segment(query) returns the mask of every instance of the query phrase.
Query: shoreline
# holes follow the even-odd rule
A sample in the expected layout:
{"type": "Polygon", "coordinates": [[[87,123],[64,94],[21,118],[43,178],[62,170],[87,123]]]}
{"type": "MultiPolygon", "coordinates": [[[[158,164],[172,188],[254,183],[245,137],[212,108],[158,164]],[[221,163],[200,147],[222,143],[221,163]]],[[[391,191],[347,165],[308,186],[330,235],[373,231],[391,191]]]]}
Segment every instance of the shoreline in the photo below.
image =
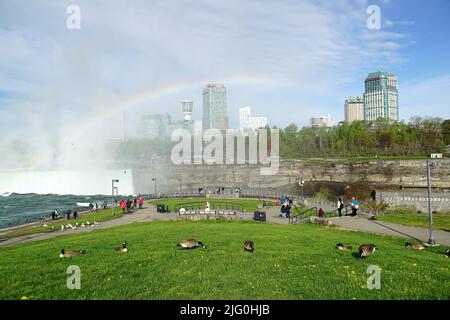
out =
{"type": "MultiPolygon", "coordinates": [[[[63,217],[60,213],[59,217],[55,220],[52,220],[50,215],[48,220],[43,220],[32,222],[17,225],[3,228],[0,228],[0,235],[1,235],[8,232],[23,228],[32,227],[36,227],[46,223],[57,222],[65,219],[65,213],[63,217]]],[[[91,213],[98,212],[105,209],[100,209],[96,211],[95,210],[89,211],[89,209],[86,210],[78,211],[79,216],[83,215],[87,213],[91,213]]]]}

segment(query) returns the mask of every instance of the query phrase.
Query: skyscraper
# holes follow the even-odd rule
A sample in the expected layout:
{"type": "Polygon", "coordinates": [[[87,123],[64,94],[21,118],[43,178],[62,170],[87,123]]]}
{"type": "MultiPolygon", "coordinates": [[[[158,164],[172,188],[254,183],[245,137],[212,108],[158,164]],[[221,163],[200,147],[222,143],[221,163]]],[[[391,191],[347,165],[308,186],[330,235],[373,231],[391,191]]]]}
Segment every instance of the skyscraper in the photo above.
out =
{"type": "Polygon", "coordinates": [[[349,123],[353,122],[354,121],[364,120],[363,103],[363,98],[359,96],[353,96],[348,98],[345,102],[344,110],[345,112],[345,121],[349,123]]]}
{"type": "Polygon", "coordinates": [[[227,106],[226,97],[226,87],[222,84],[207,84],[203,89],[203,130],[210,129],[219,129],[224,130],[228,128],[227,106]]]}
{"type": "Polygon", "coordinates": [[[365,91],[363,100],[364,110],[364,119],[368,121],[373,121],[380,117],[395,121],[399,121],[398,100],[397,77],[386,72],[378,71],[379,72],[370,73],[365,80],[365,91]]]}

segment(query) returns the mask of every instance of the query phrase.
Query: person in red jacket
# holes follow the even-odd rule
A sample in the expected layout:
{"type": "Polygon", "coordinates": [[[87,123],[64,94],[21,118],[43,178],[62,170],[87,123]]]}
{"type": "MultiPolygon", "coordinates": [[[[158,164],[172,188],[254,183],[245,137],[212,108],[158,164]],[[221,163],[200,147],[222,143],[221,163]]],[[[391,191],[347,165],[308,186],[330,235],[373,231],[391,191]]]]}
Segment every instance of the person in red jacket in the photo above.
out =
{"type": "Polygon", "coordinates": [[[325,217],[325,213],[323,209],[321,208],[320,207],[319,212],[318,214],[320,219],[323,220],[325,217]]]}
{"type": "Polygon", "coordinates": [[[141,196],[140,195],[138,201],[139,209],[142,209],[143,201],[141,196]]]}
{"type": "Polygon", "coordinates": [[[124,200],[123,199],[120,201],[120,205],[122,209],[122,214],[125,214],[126,204],[124,200]]]}

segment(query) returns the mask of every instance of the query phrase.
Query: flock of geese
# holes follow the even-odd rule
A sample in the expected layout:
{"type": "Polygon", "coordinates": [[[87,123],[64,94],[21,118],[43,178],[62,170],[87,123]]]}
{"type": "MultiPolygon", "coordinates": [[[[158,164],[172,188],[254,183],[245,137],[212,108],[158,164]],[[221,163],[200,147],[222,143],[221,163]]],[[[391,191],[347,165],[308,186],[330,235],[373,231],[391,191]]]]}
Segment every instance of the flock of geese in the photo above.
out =
{"type": "MultiPolygon", "coordinates": [[[[358,258],[361,259],[367,258],[375,252],[377,248],[374,244],[364,244],[359,247],[358,252],[358,258]]],[[[425,249],[424,245],[420,243],[411,243],[407,242],[406,244],[405,242],[405,248],[419,251],[425,249]]],[[[338,250],[353,250],[352,246],[345,246],[341,243],[339,243],[334,247],[338,250]]],[[[450,249],[445,250],[445,257],[448,258],[450,257],[450,249]]]]}
{"type": "MultiPolygon", "coordinates": [[[[62,231],[71,229],[74,230],[75,230],[78,228],[85,228],[90,226],[93,227],[94,227],[101,224],[95,221],[92,223],[88,221],[86,221],[86,223],[83,222],[79,224],[78,222],[73,225],[71,223],[65,224],[67,225],[62,224],[60,227],[61,232],[62,231]]],[[[51,231],[56,231],[56,229],[53,225],[50,227],[51,231]]],[[[43,224],[42,226],[47,228],[48,226],[48,224],[43,224]]]]}
{"type": "MultiPolygon", "coordinates": [[[[374,253],[378,248],[373,244],[361,244],[358,250],[358,259],[364,259],[368,257],[374,253]]],[[[201,242],[194,239],[187,239],[180,241],[177,245],[184,249],[193,249],[199,247],[206,249],[208,247],[201,242]]],[[[65,251],[65,249],[61,249],[60,258],[70,257],[82,255],[86,253],[86,250],[70,251],[65,251]]],[[[421,250],[425,249],[425,245],[418,243],[411,243],[407,242],[405,245],[405,248],[415,250],[421,250]]],[[[244,251],[247,251],[253,253],[254,251],[254,242],[250,240],[245,240],[243,247],[244,251]]],[[[115,248],[115,251],[124,253],[128,252],[128,245],[126,241],[124,241],[121,246],[115,248]]],[[[354,248],[351,246],[346,246],[341,243],[339,243],[334,247],[338,250],[350,251],[354,248]]],[[[450,249],[447,249],[445,257],[450,258],[450,249]]]]}
{"type": "MultiPolygon", "coordinates": [[[[191,249],[199,247],[206,249],[208,247],[201,242],[194,239],[186,239],[181,241],[176,245],[186,249],[191,249]]],[[[86,250],[83,249],[75,251],[75,250],[66,251],[65,249],[62,249],[59,256],[60,258],[64,258],[69,257],[78,256],[86,254],[86,250]]],[[[254,242],[250,240],[244,241],[244,251],[248,251],[253,253],[254,249],[254,242]]],[[[115,251],[124,253],[128,252],[128,245],[126,241],[124,241],[121,246],[115,248],[115,251]]]]}

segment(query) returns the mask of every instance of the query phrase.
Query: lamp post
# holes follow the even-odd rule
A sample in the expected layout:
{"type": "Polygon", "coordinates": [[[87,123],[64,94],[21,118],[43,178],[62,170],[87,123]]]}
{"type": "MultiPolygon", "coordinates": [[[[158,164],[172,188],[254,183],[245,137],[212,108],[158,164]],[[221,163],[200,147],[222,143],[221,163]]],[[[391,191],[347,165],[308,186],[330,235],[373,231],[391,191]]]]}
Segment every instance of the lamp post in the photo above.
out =
{"type": "Polygon", "coordinates": [[[180,178],[178,179],[179,183],[179,192],[181,195],[181,185],[182,179],[180,178]]]}
{"type": "Polygon", "coordinates": [[[259,196],[259,200],[261,200],[261,181],[258,182],[259,186],[259,192],[258,190],[259,196]]]}
{"type": "Polygon", "coordinates": [[[117,192],[117,196],[118,194],[118,187],[117,187],[113,184],[120,181],[117,179],[112,179],[112,214],[114,217],[115,213],[115,198],[114,200],[115,189],[117,192]]]}
{"type": "Polygon", "coordinates": [[[437,244],[434,238],[432,223],[433,225],[433,220],[431,204],[431,166],[433,166],[433,165],[430,160],[427,160],[427,173],[428,193],[428,204],[429,224],[429,237],[428,244],[433,245],[437,244]]]}
{"type": "Polygon", "coordinates": [[[152,181],[154,181],[154,192],[156,198],[156,178],[152,178],[152,181]]]}
{"type": "Polygon", "coordinates": [[[303,176],[298,182],[299,185],[301,189],[301,203],[303,207],[304,205],[304,183],[303,176]]]}

